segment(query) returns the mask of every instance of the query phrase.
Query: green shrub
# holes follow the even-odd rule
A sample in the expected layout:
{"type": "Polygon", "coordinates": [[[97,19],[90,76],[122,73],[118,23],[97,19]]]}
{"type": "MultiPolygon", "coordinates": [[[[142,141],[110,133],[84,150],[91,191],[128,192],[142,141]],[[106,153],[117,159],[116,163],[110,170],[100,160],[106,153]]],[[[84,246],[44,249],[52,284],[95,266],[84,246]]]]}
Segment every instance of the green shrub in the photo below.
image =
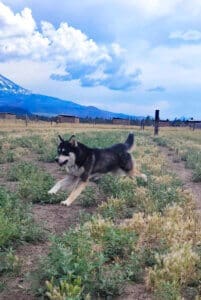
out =
{"type": "Polygon", "coordinates": [[[201,162],[200,165],[197,165],[193,172],[193,177],[192,178],[194,182],[201,182],[201,162]]]}
{"type": "Polygon", "coordinates": [[[54,285],[58,285],[61,280],[65,279],[70,284],[80,276],[83,286],[83,291],[86,295],[89,292],[94,291],[94,284],[96,281],[96,274],[99,269],[105,261],[104,256],[100,253],[93,250],[93,241],[87,232],[82,228],[75,230],[71,229],[62,237],[55,237],[54,239],[48,255],[43,261],[40,269],[38,275],[41,280],[51,280],[52,276],[54,279],[54,285]]]}
{"type": "Polygon", "coordinates": [[[0,187],[0,229],[1,227],[0,234],[0,249],[8,246],[13,244],[14,242],[39,240],[42,236],[41,229],[34,224],[33,218],[30,212],[30,206],[25,203],[18,198],[16,194],[9,193],[4,189],[0,187]]]}
{"type": "Polygon", "coordinates": [[[126,201],[124,200],[111,198],[106,201],[108,202],[104,202],[98,207],[98,211],[104,218],[108,218],[113,220],[117,219],[121,219],[129,217],[131,217],[133,212],[128,206],[127,208],[126,201]]]}
{"type": "Polygon", "coordinates": [[[118,257],[122,259],[130,256],[131,252],[133,251],[134,245],[137,239],[135,232],[131,231],[132,232],[128,232],[122,229],[113,227],[107,227],[102,238],[102,241],[104,249],[104,255],[109,259],[115,259],[115,257],[118,257]]]}
{"type": "Polygon", "coordinates": [[[88,186],[85,190],[81,195],[80,198],[80,202],[83,207],[92,207],[97,205],[98,203],[98,192],[96,188],[94,187],[88,186]]]}
{"type": "Polygon", "coordinates": [[[128,279],[134,282],[141,282],[143,279],[143,270],[142,266],[144,263],[142,258],[140,254],[135,252],[136,251],[132,251],[131,254],[127,260],[125,261],[124,270],[126,270],[126,275],[127,279],[128,279]]]}
{"type": "Polygon", "coordinates": [[[8,272],[17,273],[19,272],[20,268],[20,261],[17,255],[16,256],[12,248],[6,251],[0,252],[0,273],[8,272]]]}
{"type": "Polygon", "coordinates": [[[155,137],[154,136],[153,141],[157,143],[157,145],[161,146],[166,147],[168,146],[168,142],[165,137],[155,137]]]}
{"type": "Polygon", "coordinates": [[[173,282],[172,282],[165,281],[161,282],[154,294],[155,298],[155,299],[160,300],[162,299],[167,300],[181,300],[182,298],[177,284],[173,282]]]}
{"type": "Polygon", "coordinates": [[[55,203],[59,202],[64,199],[65,195],[64,193],[61,193],[57,195],[49,195],[48,193],[49,189],[53,186],[54,182],[54,181],[51,175],[47,173],[40,171],[39,171],[30,177],[22,179],[19,183],[18,192],[19,197],[29,202],[38,203],[55,203]]]}
{"type": "Polygon", "coordinates": [[[0,151],[0,164],[7,163],[11,163],[15,161],[16,159],[16,157],[13,151],[9,150],[5,150],[7,151],[0,151]]]}
{"type": "Polygon", "coordinates": [[[52,163],[50,162],[55,162],[55,158],[57,154],[56,149],[56,147],[52,148],[54,147],[51,147],[47,146],[49,147],[44,148],[46,147],[42,148],[39,158],[40,161],[47,162],[52,163]]]}
{"type": "Polygon", "coordinates": [[[125,273],[121,265],[120,265],[116,263],[112,265],[106,265],[101,268],[98,273],[97,276],[95,283],[95,289],[97,294],[104,297],[112,297],[116,295],[120,295],[123,291],[125,286],[126,277],[125,279],[125,273]]]}
{"type": "Polygon", "coordinates": [[[117,198],[125,200],[128,206],[131,207],[135,206],[134,198],[134,194],[136,186],[137,186],[134,180],[133,180],[129,178],[120,177],[116,177],[111,175],[107,175],[102,178],[100,182],[100,186],[105,195],[109,197],[117,198]]]}
{"type": "Polygon", "coordinates": [[[17,181],[22,180],[28,178],[32,176],[36,173],[38,172],[38,167],[29,162],[20,162],[20,163],[13,165],[8,172],[7,177],[8,180],[13,181],[17,181]]]}
{"type": "Polygon", "coordinates": [[[69,284],[67,280],[61,280],[58,286],[56,286],[55,287],[53,277],[51,281],[46,281],[46,285],[47,289],[46,296],[51,300],[76,300],[80,300],[81,298],[82,291],[83,289],[81,283],[81,279],[82,278],[78,277],[70,283],[69,284]]]}

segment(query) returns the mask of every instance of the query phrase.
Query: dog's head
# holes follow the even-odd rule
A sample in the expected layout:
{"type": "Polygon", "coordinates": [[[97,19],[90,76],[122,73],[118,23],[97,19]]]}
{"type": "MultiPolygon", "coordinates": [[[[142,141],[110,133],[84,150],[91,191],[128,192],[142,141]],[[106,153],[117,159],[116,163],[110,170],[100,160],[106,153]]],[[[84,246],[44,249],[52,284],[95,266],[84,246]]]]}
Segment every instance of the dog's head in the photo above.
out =
{"type": "Polygon", "coordinates": [[[77,141],[74,135],[71,136],[70,139],[65,141],[59,134],[59,138],[60,142],[57,149],[58,156],[55,159],[56,162],[61,166],[62,166],[68,163],[70,165],[74,165],[75,163],[75,156],[76,148],[78,145],[77,141]]]}

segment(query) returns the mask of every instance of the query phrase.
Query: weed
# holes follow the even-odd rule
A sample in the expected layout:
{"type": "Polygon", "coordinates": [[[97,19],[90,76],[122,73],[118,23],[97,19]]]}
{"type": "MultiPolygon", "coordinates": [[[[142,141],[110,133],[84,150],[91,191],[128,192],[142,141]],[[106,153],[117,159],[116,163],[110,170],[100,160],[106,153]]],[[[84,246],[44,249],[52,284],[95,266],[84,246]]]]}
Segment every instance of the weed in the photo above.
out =
{"type": "Polygon", "coordinates": [[[92,207],[97,205],[98,203],[98,190],[94,187],[88,186],[85,191],[81,194],[80,199],[81,205],[84,207],[92,207]]]}

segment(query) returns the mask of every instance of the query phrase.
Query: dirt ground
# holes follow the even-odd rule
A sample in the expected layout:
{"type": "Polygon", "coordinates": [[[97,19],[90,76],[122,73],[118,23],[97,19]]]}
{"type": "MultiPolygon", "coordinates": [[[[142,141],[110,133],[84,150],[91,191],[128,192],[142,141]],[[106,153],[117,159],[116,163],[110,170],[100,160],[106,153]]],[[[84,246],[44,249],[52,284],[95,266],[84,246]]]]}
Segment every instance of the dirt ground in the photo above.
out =
{"type": "Polygon", "coordinates": [[[190,190],[192,194],[196,204],[196,208],[197,212],[201,215],[201,183],[199,182],[193,182],[192,179],[192,170],[185,168],[185,166],[184,162],[180,160],[174,152],[165,147],[159,147],[161,152],[163,153],[167,161],[168,165],[170,171],[176,174],[178,178],[182,181],[183,185],[183,189],[190,190]]]}

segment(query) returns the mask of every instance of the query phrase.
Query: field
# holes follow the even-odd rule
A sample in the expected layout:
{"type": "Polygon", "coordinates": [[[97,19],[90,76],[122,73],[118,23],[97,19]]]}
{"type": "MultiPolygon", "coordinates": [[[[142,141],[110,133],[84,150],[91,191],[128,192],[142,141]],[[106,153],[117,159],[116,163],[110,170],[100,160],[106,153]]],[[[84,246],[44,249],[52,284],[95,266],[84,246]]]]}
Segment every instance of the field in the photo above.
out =
{"type": "Polygon", "coordinates": [[[40,299],[46,297],[50,299],[128,299],[163,299],[167,300],[186,299],[201,299],[201,229],[200,225],[201,203],[201,131],[193,131],[183,128],[161,128],[159,137],[153,137],[153,127],[140,131],[138,127],[73,124],[51,124],[43,122],[30,123],[27,127],[22,121],[0,121],[0,132],[0,299],[40,299]],[[91,184],[70,207],[63,207],[58,203],[66,197],[65,191],[51,197],[47,192],[56,180],[66,173],[54,163],[59,133],[66,138],[75,133],[78,140],[92,147],[105,147],[117,142],[123,142],[130,131],[135,131],[136,143],[134,155],[138,168],[148,176],[148,183],[144,182],[141,178],[132,179],[105,175],[98,184],[91,184]]]}

